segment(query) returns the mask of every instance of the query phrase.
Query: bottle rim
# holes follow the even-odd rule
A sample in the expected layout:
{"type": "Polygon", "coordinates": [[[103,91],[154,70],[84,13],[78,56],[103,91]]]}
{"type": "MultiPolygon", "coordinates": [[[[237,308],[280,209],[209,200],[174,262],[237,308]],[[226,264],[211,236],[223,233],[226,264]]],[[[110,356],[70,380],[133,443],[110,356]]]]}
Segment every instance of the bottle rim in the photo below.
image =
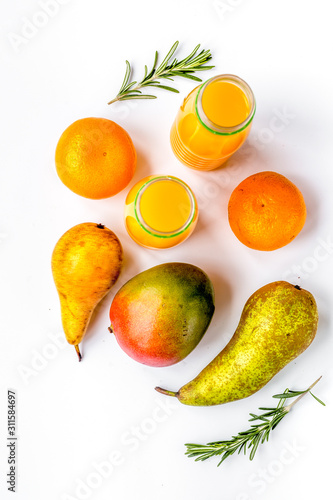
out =
{"type": "Polygon", "coordinates": [[[161,238],[171,238],[183,234],[193,222],[197,211],[197,204],[195,196],[187,184],[178,178],[173,176],[168,176],[163,175],[159,176],[155,176],[143,184],[137,193],[134,202],[134,212],[136,220],[142,229],[153,236],[161,238]],[[190,201],[190,213],[188,218],[182,226],[173,231],[165,232],[154,229],[144,220],[140,208],[140,201],[145,191],[154,183],[164,180],[172,181],[181,185],[186,191],[190,201]]]}
{"type": "Polygon", "coordinates": [[[195,101],[195,108],[196,114],[201,124],[212,133],[219,135],[232,135],[242,131],[252,122],[256,109],[256,103],[254,95],[249,85],[242,79],[235,75],[229,74],[225,74],[221,75],[218,75],[207,80],[199,87],[195,101]],[[251,107],[248,117],[241,123],[231,127],[223,127],[215,123],[208,118],[203,109],[202,102],[202,97],[206,87],[214,81],[220,81],[222,80],[237,85],[245,94],[251,107]]]}

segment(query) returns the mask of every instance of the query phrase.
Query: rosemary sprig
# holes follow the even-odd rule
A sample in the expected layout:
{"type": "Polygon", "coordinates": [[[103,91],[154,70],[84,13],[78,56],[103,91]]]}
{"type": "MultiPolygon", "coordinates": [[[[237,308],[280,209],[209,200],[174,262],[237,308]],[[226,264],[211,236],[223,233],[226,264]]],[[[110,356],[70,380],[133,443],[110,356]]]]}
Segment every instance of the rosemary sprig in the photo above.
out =
{"type": "Polygon", "coordinates": [[[289,412],[294,405],[309,392],[320,404],[325,405],[321,400],[312,394],[311,389],[320,381],[320,376],[309,388],[304,391],[294,391],[287,389],[281,394],[277,394],[272,397],[280,399],[277,406],[273,408],[268,408],[262,407],[258,409],[265,412],[259,415],[251,413],[249,421],[259,421],[259,423],[252,425],[248,430],[240,432],[235,436],[228,440],[213,442],[203,445],[190,443],[186,444],[187,450],[185,453],[189,457],[195,457],[195,461],[202,461],[215,456],[223,456],[219,462],[218,466],[228,457],[238,451],[238,455],[243,450],[244,456],[248,450],[250,452],[249,459],[252,461],[259,446],[269,439],[270,433],[289,412]],[[298,396],[296,400],[285,407],[284,404],[288,398],[292,398],[298,396]]]}
{"type": "Polygon", "coordinates": [[[188,78],[200,82],[203,80],[193,75],[193,72],[207,70],[215,67],[204,65],[212,58],[210,50],[203,50],[197,54],[201,44],[196,46],[192,52],[185,58],[179,61],[175,58],[170,62],[180,42],[176,41],[171,48],[159,66],[157,68],[158,54],[156,50],[152,68],[149,72],[146,64],[145,69],[144,76],[141,82],[134,81],[129,82],[132,70],[130,64],[126,59],[126,69],[123,82],[117,96],[108,103],[109,104],[119,101],[134,99],[155,99],[156,95],[143,94],[140,89],[146,87],[157,87],[166,90],[178,93],[179,91],[173,87],[161,84],[158,80],[163,78],[173,81],[173,78],[177,76],[188,78]]]}

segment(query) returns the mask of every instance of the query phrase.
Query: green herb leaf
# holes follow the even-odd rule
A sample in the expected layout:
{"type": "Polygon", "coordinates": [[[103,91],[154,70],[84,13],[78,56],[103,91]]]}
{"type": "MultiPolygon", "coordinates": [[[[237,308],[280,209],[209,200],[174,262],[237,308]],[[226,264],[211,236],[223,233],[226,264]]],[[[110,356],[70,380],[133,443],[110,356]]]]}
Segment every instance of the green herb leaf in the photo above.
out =
{"type": "Polygon", "coordinates": [[[321,405],[326,405],[310,391],[320,381],[320,376],[306,391],[291,391],[287,388],[284,393],[274,395],[273,398],[280,399],[278,405],[274,408],[269,408],[261,407],[260,410],[267,411],[259,416],[251,412],[249,421],[259,421],[259,423],[251,426],[248,430],[239,432],[237,435],[228,440],[211,442],[204,445],[190,443],[184,444],[187,448],[185,454],[189,457],[195,458],[195,461],[202,461],[212,457],[223,455],[217,466],[221,465],[226,458],[238,451],[238,455],[242,450],[245,456],[247,451],[249,452],[249,459],[252,461],[260,445],[269,440],[270,433],[281,421],[289,412],[292,407],[304,396],[309,392],[321,405]],[[287,406],[283,406],[287,398],[290,398],[298,396],[296,400],[291,403],[287,406]]]}
{"type": "Polygon", "coordinates": [[[142,94],[139,89],[150,86],[158,87],[165,90],[178,93],[179,91],[172,87],[162,85],[157,80],[162,78],[172,80],[177,76],[187,78],[199,82],[203,81],[192,73],[199,71],[211,70],[214,66],[205,65],[212,57],[209,50],[202,50],[199,54],[198,51],[201,45],[197,45],[191,53],[185,59],[178,61],[176,58],[170,61],[178,47],[179,43],[177,40],[157,68],[158,56],[158,52],[156,51],[152,68],[149,73],[147,65],[145,65],[144,72],[144,76],[141,82],[134,81],[129,83],[131,72],[131,64],[126,60],[126,69],[124,79],[117,96],[108,103],[109,104],[119,101],[133,99],[151,99],[156,97],[148,94],[142,94]]]}
{"type": "Polygon", "coordinates": [[[310,391],[309,392],[314,399],[318,401],[321,405],[326,406],[326,404],[316,396],[310,391]]]}

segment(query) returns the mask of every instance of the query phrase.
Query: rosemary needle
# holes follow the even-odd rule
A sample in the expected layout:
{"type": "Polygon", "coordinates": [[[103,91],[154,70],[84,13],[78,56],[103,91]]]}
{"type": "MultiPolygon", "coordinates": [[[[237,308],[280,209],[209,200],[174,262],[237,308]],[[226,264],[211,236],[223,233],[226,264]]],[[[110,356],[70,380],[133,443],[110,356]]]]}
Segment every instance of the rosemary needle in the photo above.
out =
{"type": "Polygon", "coordinates": [[[189,457],[193,457],[197,461],[202,461],[215,456],[223,456],[219,462],[218,466],[227,458],[234,453],[244,451],[244,456],[248,450],[250,452],[249,459],[252,461],[259,446],[269,439],[270,433],[289,412],[294,405],[309,392],[320,404],[325,405],[321,400],[312,394],[311,389],[320,381],[320,376],[309,388],[304,391],[294,391],[287,389],[282,393],[272,396],[280,400],[275,408],[258,408],[265,412],[259,415],[251,413],[249,421],[259,421],[259,423],[252,425],[248,430],[240,432],[235,436],[228,440],[212,442],[205,445],[195,444],[190,443],[186,444],[187,450],[185,453],[189,457]],[[284,406],[287,399],[297,397],[295,401],[286,406],[284,406]]]}
{"type": "Polygon", "coordinates": [[[140,88],[151,87],[157,87],[166,90],[178,93],[179,91],[173,87],[161,84],[159,80],[163,78],[173,81],[173,78],[178,76],[188,78],[199,82],[203,81],[192,73],[199,71],[208,70],[214,67],[205,65],[212,57],[209,49],[197,53],[200,47],[200,44],[196,46],[192,52],[185,58],[179,61],[175,58],[170,62],[180,42],[176,41],[171,48],[159,66],[157,66],[158,58],[158,53],[156,50],[152,69],[148,72],[147,66],[145,66],[144,76],[141,82],[134,81],[130,83],[130,78],[132,70],[130,63],[126,60],[126,69],[123,82],[117,96],[108,103],[109,104],[119,101],[134,99],[153,99],[157,96],[149,94],[143,94],[140,88]]]}

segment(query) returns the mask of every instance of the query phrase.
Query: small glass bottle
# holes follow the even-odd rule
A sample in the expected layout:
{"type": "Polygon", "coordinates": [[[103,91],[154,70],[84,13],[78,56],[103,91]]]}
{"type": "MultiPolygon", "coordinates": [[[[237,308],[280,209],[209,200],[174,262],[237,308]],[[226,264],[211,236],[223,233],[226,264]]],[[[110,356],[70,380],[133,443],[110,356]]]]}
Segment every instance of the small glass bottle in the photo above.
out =
{"type": "Polygon", "coordinates": [[[149,176],[138,182],[130,191],[127,196],[125,206],[125,226],[132,239],[141,246],[153,249],[165,249],[179,244],[189,237],[196,225],[198,214],[197,202],[193,193],[187,184],[174,176],[149,176]]]}
{"type": "Polygon", "coordinates": [[[170,136],[173,152],[182,163],[191,168],[201,170],[212,170],[219,167],[239,149],[245,141],[249,133],[255,112],[255,100],[252,90],[245,81],[234,75],[225,74],[214,77],[194,89],[184,100],[178,112],[172,127],[170,136]]]}

